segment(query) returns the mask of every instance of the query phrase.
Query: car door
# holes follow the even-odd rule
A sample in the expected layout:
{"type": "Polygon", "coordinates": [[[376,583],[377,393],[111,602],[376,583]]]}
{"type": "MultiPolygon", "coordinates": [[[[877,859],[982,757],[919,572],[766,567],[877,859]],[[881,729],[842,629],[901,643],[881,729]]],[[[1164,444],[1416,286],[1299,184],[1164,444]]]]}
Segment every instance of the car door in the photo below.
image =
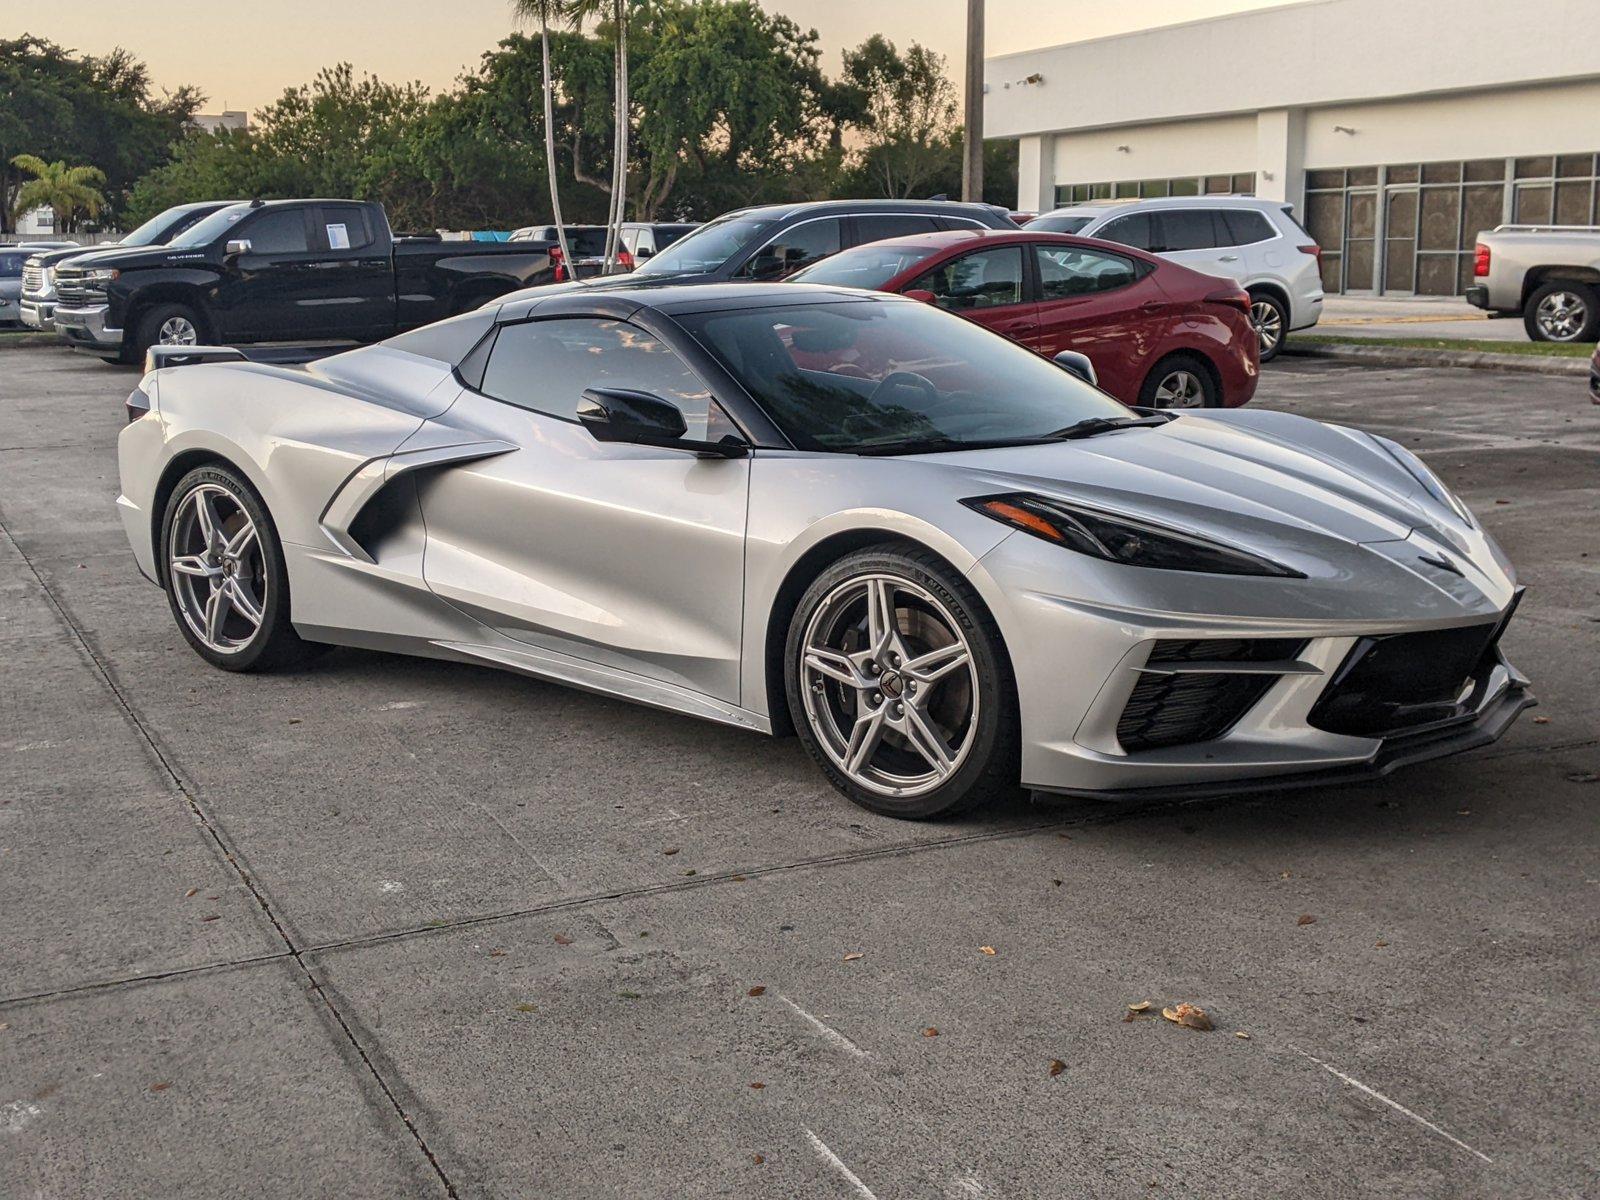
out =
{"type": "Polygon", "coordinates": [[[1067,242],[1038,242],[1032,245],[1039,282],[1036,335],[1028,344],[1048,358],[1068,349],[1086,354],[1094,364],[1102,388],[1126,402],[1135,402],[1146,372],[1158,356],[1176,315],[1176,308],[1156,282],[1155,273],[1148,261],[1067,242]]]}
{"type": "Polygon", "coordinates": [[[319,273],[314,265],[321,259],[313,246],[310,205],[281,208],[266,208],[240,221],[223,235],[231,242],[242,240],[250,243],[247,252],[225,257],[212,311],[221,340],[308,340],[319,336],[323,314],[305,301],[317,293],[319,273]]]}
{"type": "Polygon", "coordinates": [[[1243,280],[1249,272],[1244,253],[1235,245],[1219,210],[1199,207],[1195,209],[1164,209],[1154,214],[1158,229],[1157,253],[1187,267],[1214,276],[1243,280]]]}
{"type": "Polygon", "coordinates": [[[1037,308],[1028,289],[1023,246],[1014,243],[972,251],[943,261],[900,289],[904,292],[919,291],[931,294],[931,303],[1024,344],[1031,344],[1037,332],[1037,308]]]}
{"type": "Polygon", "coordinates": [[[585,388],[601,386],[649,391],[681,406],[691,438],[718,438],[734,429],[704,383],[659,336],[621,319],[562,315],[503,326],[489,353],[479,390],[466,390],[444,419],[478,437],[510,442],[519,450],[436,475],[418,488],[427,534],[424,576],[434,592],[500,633],[550,655],[616,672],[620,691],[633,676],[738,704],[745,524],[750,458],[704,458],[679,450],[597,441],[573,416],[585,388]]]}
{"type": "Polygon", "coordinates": [[[392,335],[396,325],[395,277],[388,229],[376,226],[369,210],[359,205],[325,204],[315,209],[313,241],[321,260],[311,268],[316,282],[303,303],[318,310],[325,321],[326,337],[369,341],[392,335]]]}

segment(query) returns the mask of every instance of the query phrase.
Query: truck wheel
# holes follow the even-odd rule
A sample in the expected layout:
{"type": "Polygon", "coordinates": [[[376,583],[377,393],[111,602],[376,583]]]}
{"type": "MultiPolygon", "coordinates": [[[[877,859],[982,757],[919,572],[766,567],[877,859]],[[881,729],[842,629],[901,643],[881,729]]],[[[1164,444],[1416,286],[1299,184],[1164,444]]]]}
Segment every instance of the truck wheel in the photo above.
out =
{"type": "Polygon", "coordinates": [[[1600,336],[1600,295],[1593,286],[1571,281],[1557,280],[1543,285],[1532,293],[1524,309],[1525,328],[1531,340],[1564,343],[1584,343],[1596,341],[1600,336]]]}
{"type": "Polygon", "coordinates": [[[179,304],[158,304],[144,313],[139,320],[131,346],[125,344],[124,359],[135,362],[142,361],[146,351],[151,345],[198,345],[204,342],[203,321],[191,307],[179,304]]]}

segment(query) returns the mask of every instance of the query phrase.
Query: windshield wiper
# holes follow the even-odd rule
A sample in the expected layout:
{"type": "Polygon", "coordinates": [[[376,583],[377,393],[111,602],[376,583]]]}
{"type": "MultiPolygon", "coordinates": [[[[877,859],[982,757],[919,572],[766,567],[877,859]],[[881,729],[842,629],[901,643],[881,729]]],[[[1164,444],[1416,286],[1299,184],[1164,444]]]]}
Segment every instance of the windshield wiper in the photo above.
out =
{"type": "Polygon", "coordinates": [[[1096,417],[1077,422],[1047,435],[1052,440],[1070,440],[1092,436],[1105,432],[1129,428],[1164,425],[1174,418],[1170,414],[1138,418],[1112,417],[1096,417]]]}
{"type": "Polygon", "coordinates": [[[937,453],[951,451],[975,450],[1044,444],[1058,439],[1054,434],[1023,437],[976,439],[967,440],[944,437],[927,438],[865,445],[853,448],[855,454],[867,456],[937,453]]]}

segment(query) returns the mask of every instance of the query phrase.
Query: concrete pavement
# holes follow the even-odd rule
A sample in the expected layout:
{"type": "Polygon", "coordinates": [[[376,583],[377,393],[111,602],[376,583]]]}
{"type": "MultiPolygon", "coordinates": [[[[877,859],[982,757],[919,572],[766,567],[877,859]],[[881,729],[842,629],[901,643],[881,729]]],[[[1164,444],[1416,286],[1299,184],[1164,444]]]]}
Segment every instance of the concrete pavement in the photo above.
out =
{"type": "Polygon", "coordinates": [[[1600,528],[1600,421],[1577,380],[1290,361],[1268,366],[1257,403],[1379,430],[1424,454],[1500,538],[1531,588],[1506,643],[1542,700],[1497,746],[1366,786],[1133,809],[1081,803],[1018,804],[935,825],[898,824],[855,809],[822,783],[799,747],[477,668],[339,650],[299,673],[244,678],[209,669],[180,639],[161,595],[135,573],[114,514],[114,440],[135,375],[59,351],[0,351],[0,1195],[24,1197],[422,1196],[571,1197],[1507,1197],[1584,1195],[1600,1169],[1594,1138],[1600,834],[1600,528]],[[1200,1034],[1126,1009],[1140,1000],[1204,1005],[1218,1029],[1200,1034]]]}

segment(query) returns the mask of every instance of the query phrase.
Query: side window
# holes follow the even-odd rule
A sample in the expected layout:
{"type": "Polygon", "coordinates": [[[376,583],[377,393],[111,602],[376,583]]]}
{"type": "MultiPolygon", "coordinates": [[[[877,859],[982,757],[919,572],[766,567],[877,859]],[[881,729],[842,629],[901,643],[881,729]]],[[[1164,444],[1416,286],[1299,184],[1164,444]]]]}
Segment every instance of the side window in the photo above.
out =
{"type": "Polygon", "coordinates": [[[856,244],[863,244],[891,238],[937,231],[937,224],[933,216],[882,214],[866,215],[858,215],[854,218],[856,244]]]}
{"type": "Polygon", "coordinates": [[[1123,257],[1066,245],[1036,244],[1042,300],[1049,301],[1114,290],[1134,283],[1140,276],[1134,261],[1123,257]]]}
{"type": "Polygon", "coordinates": [[[249,240],[253,254],[294,253],[308,251],[304,210],[299,208],[272,211],[262,214],[241,229],[237,236],[249,240]]]}
{"type": "Polygon", "coordinates": [[[938,307],[953,311],[993,308],[1018,303],[1022,301],[1022,246],[1007,246],[969,254],[942,264],[917,279],[908,290],[925,290],[933,293],[938,307]]]}
{"type": "Polygon", "coordinates": [[[1257,211],[1242,209],[1220,211],[1228,232],[1230,244],[1241,246],[1254,244],[1277,237],[1277,232],[1265,215],[1257,211]]]}
{"type": "Polygon", "coordinates": [[[688,438],[713,440],[734,429],[706,388],[675,352],[648,332],[626,322],[594,318],[561,318],[503,326],[490,354],[480,390],[491,397],[533,411],[572,421],[583,391],[592,387],[626,388],[650,392],[678,404],[685,417],[688,438]]]}
{"type": "Polygon", "coordinates": [[[841,249],[841,220],[834,218],[803,222],[778,234],[757,252],[755,256],[741,268],[739,274],[744,277],[765,280],[780,279],[841,249]]]}
{"type": "Polygon", "coordinates": [[[1087,233],[1086,235],[1140,249],[1150,250],[1154,244],[1149,213],[1134,213],[1113,219],[1099,229],[1087,233]]]}
{"type": "Polygon", "coordinates": [[[329,250],[359,250],[371,244],[374,239],[368,231],[364,213],[354,206],[325,206],[320,209],[319,230],[329,250]]]}
{"type": "Polygon", "coordinates": [[[1197,250],[1215,248],[1218,244],[1210,210],[1192,210],[1170,209],[1161,212],[1159,216],[1161,231],[1161,249],[1167,252],[1197,250]]]}

